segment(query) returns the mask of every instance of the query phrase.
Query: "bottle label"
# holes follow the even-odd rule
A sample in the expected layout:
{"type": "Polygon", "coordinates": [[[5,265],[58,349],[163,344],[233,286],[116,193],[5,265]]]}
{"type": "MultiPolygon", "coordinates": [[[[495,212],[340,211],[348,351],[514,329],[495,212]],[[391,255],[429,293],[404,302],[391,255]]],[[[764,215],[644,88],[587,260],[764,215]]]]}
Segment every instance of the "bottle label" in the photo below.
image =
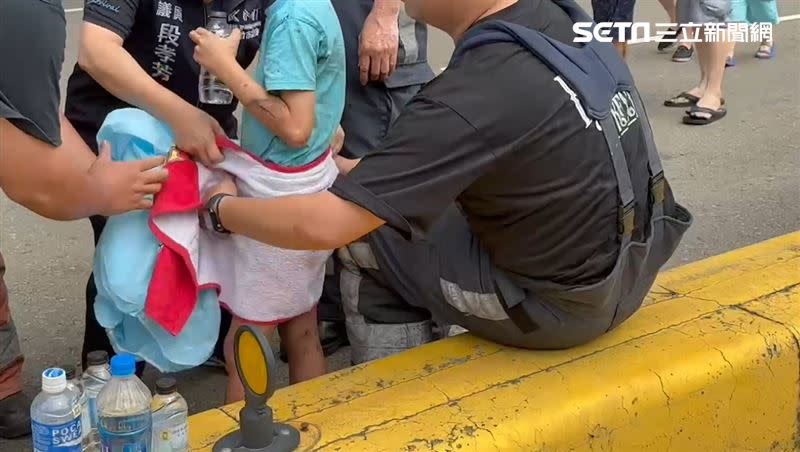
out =
{"type": "Polygon", "coordinates": [[[82,435],[84,439],[90,434],[92,422],[91,423],[91,418],[89,400],[84,397],[81,403],[81,413],[82,435]]]}
{"type": "Polygon", "coordinates": [[[32,433],[35,452],[81,452],[82,427],[80,417],[66,423],[58,425],[45,425],[32,420],[32,433]]]}
{"type": "Polygon", "coordinates": [[[161,429],[153,436],[153,452],[171,452],[184,451],[188,450],[188,443],[187,426],[185,423],[177,426],[161,429]]]}
{"type": "Polygon", "coordinates": [[[97,397],[88,397],[88,407],[90,423],[90,428],[94,429],[98,426],[97,403],[97,397]]]}
{"type": "Polygon", "coordinates": [[[98,431],[101,443],[101,448],[103,452],[119,451],[132,452],[149,452],[152,439],[151,422],[151,413],[145,413],[131,416],[115,417],[105,417],[100,419],[98,431]]]}

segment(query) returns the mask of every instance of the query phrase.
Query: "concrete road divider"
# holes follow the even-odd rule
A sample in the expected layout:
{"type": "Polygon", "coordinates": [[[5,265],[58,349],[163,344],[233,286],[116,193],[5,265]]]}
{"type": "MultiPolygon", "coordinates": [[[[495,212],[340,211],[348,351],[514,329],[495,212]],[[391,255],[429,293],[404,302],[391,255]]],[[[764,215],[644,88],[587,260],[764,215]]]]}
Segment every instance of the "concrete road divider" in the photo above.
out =
{"type": "MultiPolygon", "coordinates": [[[[662,273],[642,310],[617,330],[588,345],[565,351],[535,352],[511,349],[463,335],[278,391],[270,401],[277,420],[295,425],[302,433],[302,451],[640,451],[790,451],[799,449],[798,416],[800,397],[800,236],[798,232],[662,273]]],[[[237,405],[197,414],[190,419],[191,445],[194,450],[209,450],[215,440],[236,427],[237,405]]]]}

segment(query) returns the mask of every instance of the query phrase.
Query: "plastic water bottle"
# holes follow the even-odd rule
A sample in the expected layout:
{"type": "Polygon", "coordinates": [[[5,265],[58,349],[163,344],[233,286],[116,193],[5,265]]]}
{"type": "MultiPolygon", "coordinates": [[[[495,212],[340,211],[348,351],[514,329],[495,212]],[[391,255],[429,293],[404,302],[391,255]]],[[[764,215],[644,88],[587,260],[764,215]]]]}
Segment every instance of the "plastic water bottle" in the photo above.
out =
{"type": "Polygon", "coordinates": [[[88,402],[83,386],[82,380],[78,376],[76,366],[72,365],[66,365],[61,367],[64,369],[67,380],[67,387],[79,394],[79,403],[81,407],[82,444],[83,451],[89,450],[89,435],[91,428],[91,423],[88,402]]]}
{"type": "Polygon", "coordinates": [[[87,402],[89,414],[89,424],[85,425],[86,435],[86,450],[91,451],[95,451],[100,449],[100,443],[98,431],[97,400],[97,396],[106,384],[111,378],[108,355],[106,351],[94,351],[87,354],[87,368],[83,375],[83,387],[87,402]]]}
{"type": "Polygon", "coordinates": [[[156,394],[152,399],[153,435],[153,452],[184,452],[188,450],[188,406],[184,398],[178,393],[175,378],[164,377],[156,381],[156,394]]]}
{"type": "MultiPolygon", "coordinates": [[[[231,104],[233,100],[233,94],[231,90],[215,76],[203,67],[201,67],[199,82],[199,101],[205,104],[224,105],[231,104]]],[[[227,22],[227,13],[220,11],[211,11],[206,25],[206,29],[215,34],[223,38],[229,37],[233,30],[233,26],[227,22]]]]}
{"type": "Polygon", "coordinates": [[[74,388],[67,384],[66,372],[60,368],[49,368],[42,373],[42,391],[34,400],[31,406],[32,434],[34,452],[82,452],[82,433],[80,395],[74,388]]]}
{"type": "Polygon", "coordinates": [[[111,379],[102,390],[97,399],[97,406],[99,422],[99,433],[101,445],[103,452],[147,452],[151,450],[152,435],[151,394],[148,388],[135,375],[135,358],[128,354],[120,354],[113,357],[111,361],[111,379]]]}

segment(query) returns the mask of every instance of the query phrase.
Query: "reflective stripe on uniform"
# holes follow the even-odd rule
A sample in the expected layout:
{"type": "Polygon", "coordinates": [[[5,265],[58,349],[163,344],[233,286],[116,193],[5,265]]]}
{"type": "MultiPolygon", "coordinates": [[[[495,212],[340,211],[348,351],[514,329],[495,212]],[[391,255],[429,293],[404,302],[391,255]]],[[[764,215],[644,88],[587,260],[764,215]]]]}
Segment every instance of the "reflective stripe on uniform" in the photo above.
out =
{"type": "Polygon", "coordinates": [[[419,62],[419,43],[416,36],[417,22],[408,16],[404,9],[400,11],[399,20],[399,37],[401,54],[399,56],[398,64],[412,64],[419,62]]]}
{"type": "Polygon", "coordinates": [[[468,291],[461,288],[458,284],[442,279],[440,279],[441,288],[447,303],[459,311],[464,314],[469,315],[488,320],[507,320],[509,317],[505,309],[502,305],[496,293],[480,293],[468,291]]]}

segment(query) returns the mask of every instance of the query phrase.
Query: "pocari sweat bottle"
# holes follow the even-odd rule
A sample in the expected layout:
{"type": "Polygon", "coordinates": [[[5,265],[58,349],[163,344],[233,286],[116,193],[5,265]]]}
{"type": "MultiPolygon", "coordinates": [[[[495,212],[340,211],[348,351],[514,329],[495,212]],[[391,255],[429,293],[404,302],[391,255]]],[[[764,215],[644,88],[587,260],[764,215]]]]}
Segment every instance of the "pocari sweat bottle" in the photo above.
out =
{"type": "Polygon", "coordinates": [[[90,451],[100,450],[100,445],[98,431],[97,400],[97,396],[110,379],[111,377],[109,365],[108,353],[104,351],[93,351],[87,354],[87,368],[83,375],[83,386],[87,402],[89,413],[89,424],[84,425],[86,440],[86,449],[90,451]]]}
{"type": "MultiPolygon", "coordinates": [[[[199,82],[199,101],[204,104],[223,105],[231,104],[233,100],[233,95],[232,91],[205,68],[201,67],[199,82]]],[[[223,38],[230,36],[233,30],[233,26],[227,21],[227,13],[223,11],[211,11],[207,20],[206,29],[212,33],[223,38]]]]}
{"type": "Polygon", "coordinates": [[[135,358],[128,354],[118,354],[111,359],[111,379],[101,391],[97,399],[97,406],[99,422],[98,428],[102,452],[149,452],[151,448],[152,433],[151,400],[151,393],[144,383],[135,376],[135,358]]]}
{"type": "Polygon", "coordinates": [[[81,378],[79,378],[75,365],[66,365],[61,367],[65,372],[67,380],[67,387],[79,393],[79,403],[81,407],[82,444],[83,451],[89,450],[89,435],[91,422],[88,403],[81,378]]]}
{"type": "Polygon", "coordinates": [[[188,450],[188,406],[184,398],[178,393],[175,378],[164,377],[157,380],[156,385],[156,394],[153,398],[152,403],[153,429],[153,452],[184,452],[188,450]]]}
{"type": "Polygon", "coordinates": [[[82,433],[80,395],[74,388],[68,385],[65,371],[60,368],[48,368],[42,374],[42,391],[34,400],[31,406],[32,435],[34,452],[82,452],[82,433]]]}

